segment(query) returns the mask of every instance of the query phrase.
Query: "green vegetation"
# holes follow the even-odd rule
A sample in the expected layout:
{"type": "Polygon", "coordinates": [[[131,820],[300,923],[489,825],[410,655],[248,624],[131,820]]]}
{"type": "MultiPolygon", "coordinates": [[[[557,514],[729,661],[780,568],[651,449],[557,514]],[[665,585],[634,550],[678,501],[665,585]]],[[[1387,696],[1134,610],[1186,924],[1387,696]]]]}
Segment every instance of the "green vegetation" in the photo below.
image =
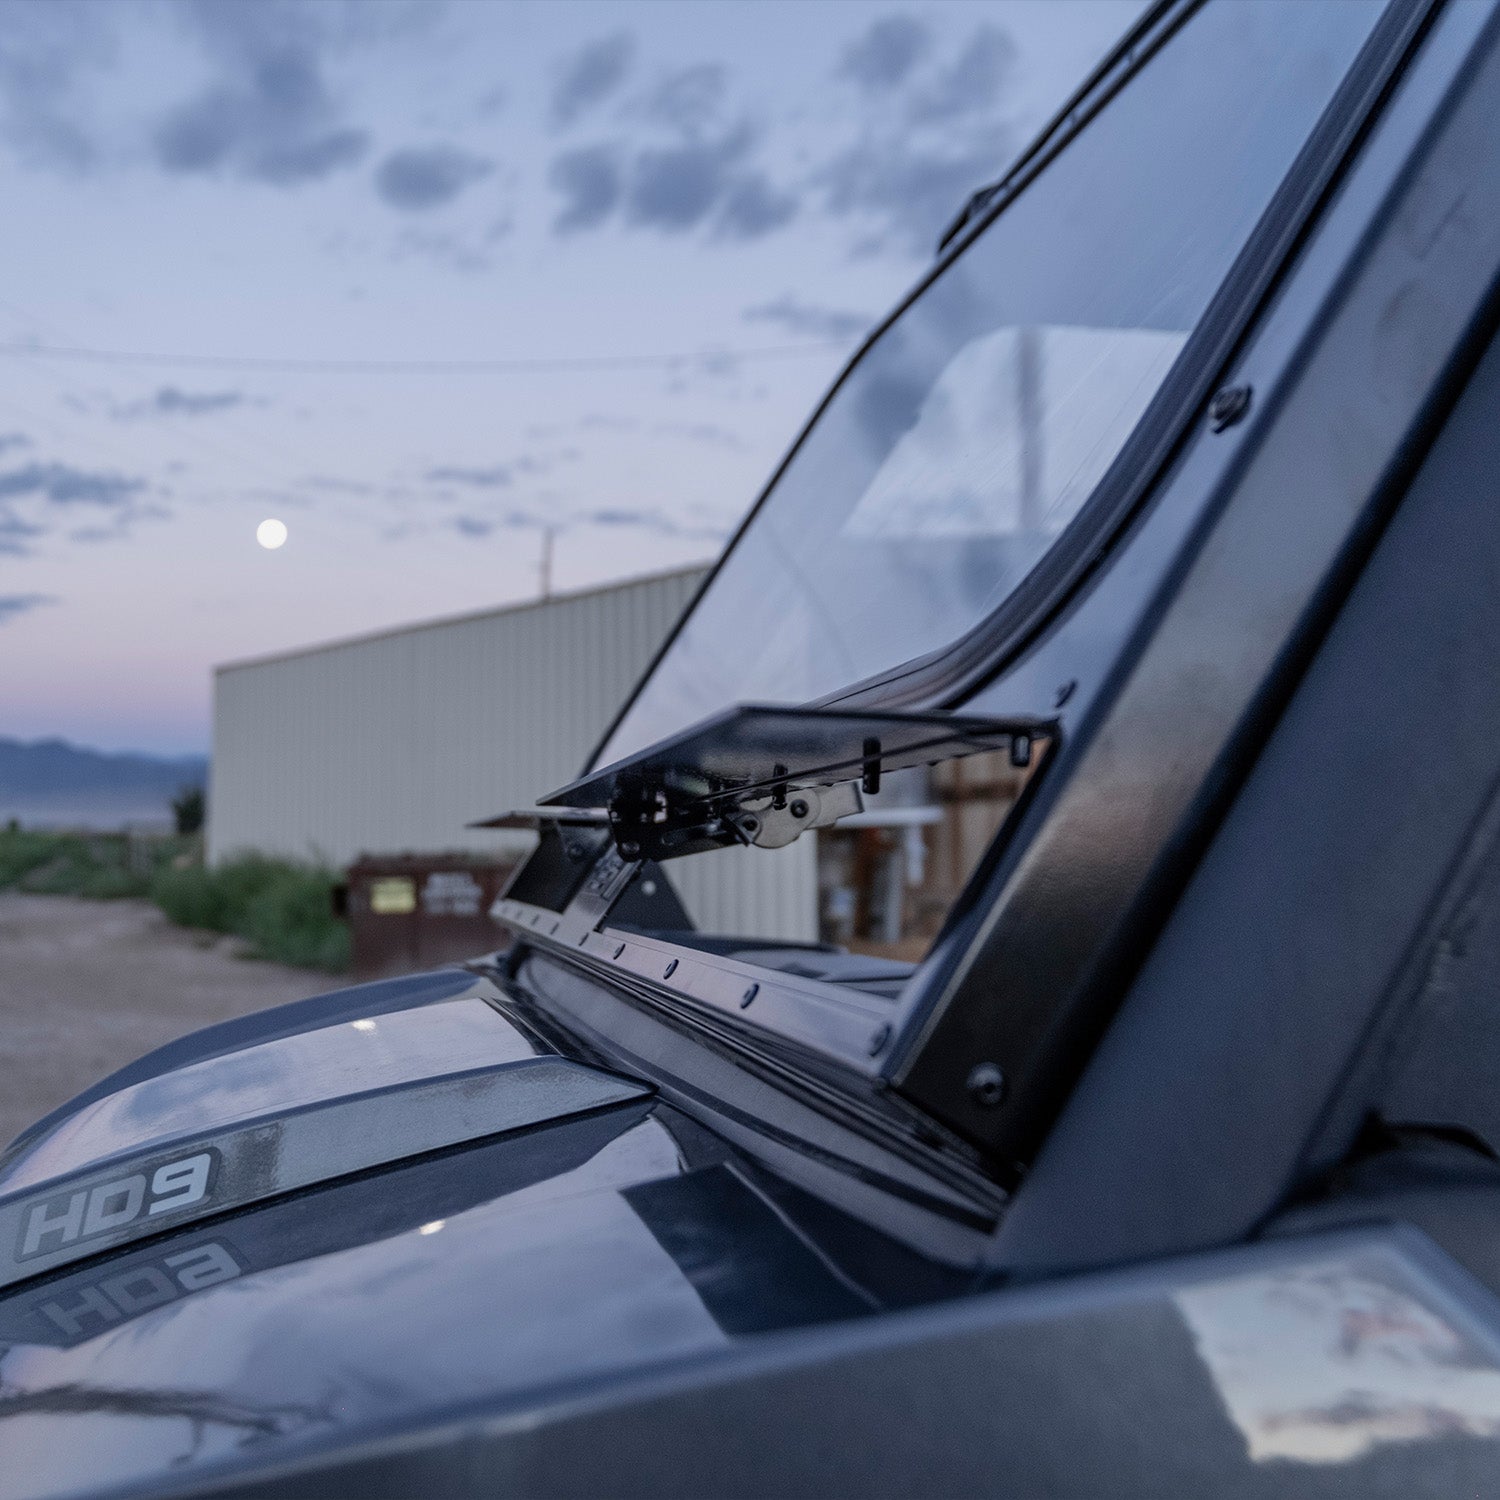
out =
{"type": "Polygon", "coordinates": [[[328,870],[248,855],[210,870],[199,863],[161,868],[151,883],[150,895],[174,923],[236,935],[249,941],[251,955],[291,965],[341,972],[349,966],[349,939],[346,925],[332,914],[332,890],[338,876],[328,870]]]}
{"type": "Polygon", "coordinates": [[[184,786],[170,802],[177,834],[188,835],[199,833],[203,829],[206,813],[206,801],[204,789],[199,786],[184,786]]]}
{"type": "Polygon", "coordinates": [[[149,896],[176,925],[235,935],[248,942],[247,956],[334,972],[348,969],[349,949],[347,926],[332,914],[331,891],[338,877],[330,870],[251,856],[209,870],[203,865],[200,839],[188,836],[144,837],[136,835],[55,833],[23,829],[13,824],[0,830],[0,889],[105,899],[149,896]]]}

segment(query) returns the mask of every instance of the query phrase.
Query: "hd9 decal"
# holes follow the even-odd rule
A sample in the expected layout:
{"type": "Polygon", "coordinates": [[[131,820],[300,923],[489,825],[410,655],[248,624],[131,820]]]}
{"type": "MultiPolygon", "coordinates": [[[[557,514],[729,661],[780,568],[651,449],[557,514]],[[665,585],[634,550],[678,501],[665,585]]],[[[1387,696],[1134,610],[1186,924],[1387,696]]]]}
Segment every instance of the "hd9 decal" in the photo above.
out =
{"type": "Polygon", "coordinates": [[[208,1196],[214,1164],[214,1152],[205,1151],[162,1165],[150,1173],[134,1172],[93,1187],[61,1194],[30,1206],[23,1218],[15,1259],[22,1261],[92,1239],[146,1219],[200,1203],[208,1196]]]}
{"type": "Polygon", "coordinates": [[[68,1348],[199,1290],[238,1278],[246,1269],[243,1256],[220,1237],[184,1246],[143,1252],[111,1261],[108,1265],[52,1279],[33,1290],[0,1299],[0,1348],[10,1342],[68,1348]]]}

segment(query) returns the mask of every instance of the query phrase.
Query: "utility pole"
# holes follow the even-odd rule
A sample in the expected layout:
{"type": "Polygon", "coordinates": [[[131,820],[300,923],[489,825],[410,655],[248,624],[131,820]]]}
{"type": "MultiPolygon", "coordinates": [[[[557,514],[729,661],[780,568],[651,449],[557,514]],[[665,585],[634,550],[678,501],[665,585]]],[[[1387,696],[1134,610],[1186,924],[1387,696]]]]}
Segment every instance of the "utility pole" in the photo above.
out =
{"type": "Polygon", "coordinates": [[[554,543],[556,535],[556,527],[548,526],[543,529],[539,567],[540,589],[540,597],[544,601],[550,598],[552,583],[552,571],[554,543]]]}

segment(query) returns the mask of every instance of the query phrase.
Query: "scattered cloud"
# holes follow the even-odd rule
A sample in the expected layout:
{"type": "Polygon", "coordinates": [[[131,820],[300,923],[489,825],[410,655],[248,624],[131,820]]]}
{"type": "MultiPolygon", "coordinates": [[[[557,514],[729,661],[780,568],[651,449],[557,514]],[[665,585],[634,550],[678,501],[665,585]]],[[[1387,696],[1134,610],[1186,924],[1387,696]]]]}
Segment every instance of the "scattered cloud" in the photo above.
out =
{"type": "Polygon", "coordinates": [[[747,446],[741,436],[717,424],[705,422],[662,422],[656,424],[652,430],[658,435],[687,440],[708,446],[741,451],[747,446]]]}
{"type": "Polygon", "coordinates": [[[184,391],[172,386],[162,386],[151,396],[113,407],[112,415],[121,420],[131,420],[160,416],[177,416],[196,417],[229,410],[250,404],[250,398],[238,391],[220,391],[198,392],[184,391]]]}
{"type": "Polygon", "coordinates": [[[29,552],[29,541],[42,534],[43,528],[27,521],[12,513],[0,511],[0,555],[21,556],[29,552]]]}
{"type": "Polygon", "coordinates": [[[725,195],[736,167],[744,158],[751,144],[750,131],[742,127],[717,140],[642,151],[635,161],[626,197],[626,218],[631,224],[655,228],[668,233],[680,233],[699,224],[725,195]]]}
{"type": "Polygon", "coordinates": [[[572,524],[612,529],[637,529],[675,538],[721,541],[726,533],[725,526],[693,525],[656,507],[620,507],[616,506],[577,513],[570,518],[572,524]]]}
{"type": "Polygon", "coordinates": [[[811,175],[823,211],[860,228],[862,248],[930,255],[937,236],[975,189],[999,175],[1013,147],[1012,132],[1005,110],[1006,87],[1014,67],[1015,47],[1007,32],[987,23],[973,30],[957,53],[941,64],[927,66],[921,53],[913,53],[910,66],[888,69],[877,99],[865,79],[850,73],[850,53],[845,55],[840,72],[856,77],[863,108],[853,142],[834,151],[811,175]]]}
{"type": "Polygon", "coordinates": [[[563,236],[596,229],[619,217],[630,227],[677,236],[706,226],[714,239],[752,240],[784,226],[796,215],[800,204],[794,194],[773,185],[763,171],[749,162],[758,137],[750,125],[742,123],[715,136],[642,146],[627,161],[614,145],[597,144],[562,152],[552,163],[548,178],[564,202],[552,227],[563,236]]]}
{"type": "Polygon", "coordinates": [[[87,124],[89,91],[84,78],[112,62],[115,51],[111,13],[104,7],[55,0],[48,4],[10,4],[0,16],[0,132],[17,156],[27,165],[72,173],[87,171],[96,165],[100,151],[87,124]]]}
{"type": "Polygon", "coordinates": [[[290,189],[355,165],[368,150],[367,132],[348,122],[325,79],[325,54],[356,39],[361,31],[383,20],[378,6],[362,16],[358,7],[297,5],[266,0],[251,4],[232,0],[199,0],[173,11],[203,46],[213,65],[213,77],[198,93],[164,113],[152,136],[156,160],[166,171],[183,174],[232,175],[290,189]]]}
{"type": "Polygon", "coordinates": [[[391,251],[392,259],[420,258],[457,272],[474,273],[489,270],[495,264],[494,252],[497,246],[510,235],[514,227],[513,217],[506,211],[480,231],[446,231],[408,225],[396,238],[391,251]]]}
{"type": "Polygon", "coordinates": [[[143,480],[106,472],[81,470],[65,463],[33,463],[0,474],[0,499],[40,498],[57,505],[86,504],[109,508],[125,506],[146,487],[143,480]]]}
{"type": "Polygon", "coordinates": [[[621,31],[590,41],[569,54],[558,68],[550,99],[550,113],[553,124],[559,128],[567,128],[618,90],[630,70],[636,45],[629,33],[621,31]]]}
{"type": "Polygon", "coordinates": [[[470,467],[442,466],[429,469],[425,477],[429,482],[437,484],[453,484],[485,489],[504,488],[510,487],[513,482],[513,467],[509,465],[496,465],[487,467],[470,467]]]}
{"type": "Polygon", "coordinates": [[[0,625],[7,623],[13,619],[35,608],[57,602],[53,596],[33,593],[29,594],[0,595],[0,625]]]}
{"type": "Polygon", "coordinates": [[[799,335],[833,341],[851,339],[867,332],[873,327],[875,320],[870,314],[822,307],[803,302],[789,292],[771,301],[746,308],[741,315],[745,321],[775,324],[799,335]]]}
{"type": "Polygon", "coordinates": [[[564,202],[553,222],[553,231],[560,235],[568,235],[598,227],[609,219],[620,201],[622,190],[621,171],[615,150],[604,144],[565,151],[555,158],[549,169],[549,181],[564,202]]]}
{"type": "Polygon", "coordinates": [[[22,433],[10,432],[12,433],[0,433],[0,453],[16,448],[30,447],[30,439],[22,433]]]}
{"type": "Polygon", "coordinates": [[[727,70],[718,63],[699,63],[675,70],[661,79],[644,99],[640,110],[645,118],[687,137],[696,137],[708,128],[719,115],[727,93],[727,70]]]}
{"type": "Polygon", "coordinates": [[[726,191],[716,226],[717,233],[722,238],[737,240],[753,240],[782,227],[795,217],[799,209],[799,200],[791,192],[774,187],[762,173],[755,171],[743,175],[726,191]]]}
{"type": "Polygon", "coordinates": [[[994,25],[982,25],[972,34],[966,47],[952,63],[918,91],[912,103],[911,119],[925,123],[946,121],[989,110],[1001,102],[1002,92],[1016,62],[1016,48],[1009,34],[994,25]]]}
{"type": "Polygon", "coordinates": [[[466,189],[492,172],[494,164],[489,160],[451,145],[402,148],[389,154],[375,172],[375,182],[377,194],[391,207],[408,212],[429,211],[449,203],[466,189]]]}
{"type": "Polygon", "coordinates": [[[921,21],[909,15],[896,15],[876,20],[844,50],[838,72],[871,93],[883,93],[901,85],[931,49],[932,37],[929,28],[921,21]]]}

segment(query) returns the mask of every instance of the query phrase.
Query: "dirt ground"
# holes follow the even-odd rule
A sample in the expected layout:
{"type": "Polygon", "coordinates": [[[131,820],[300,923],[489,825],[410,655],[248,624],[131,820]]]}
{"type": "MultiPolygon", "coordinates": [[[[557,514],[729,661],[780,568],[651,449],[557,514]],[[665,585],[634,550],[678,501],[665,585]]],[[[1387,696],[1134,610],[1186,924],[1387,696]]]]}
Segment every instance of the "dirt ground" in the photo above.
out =
{"type": "Polygon", "coordinates": [[[176,929],[150,903],[87,901],[73,898],[0,893],[0,1147],[28,1124],[107,1073],[147,1051],[190,1030],[337,987],[337,978],[237,958],[237,940],[176,929]]]}

